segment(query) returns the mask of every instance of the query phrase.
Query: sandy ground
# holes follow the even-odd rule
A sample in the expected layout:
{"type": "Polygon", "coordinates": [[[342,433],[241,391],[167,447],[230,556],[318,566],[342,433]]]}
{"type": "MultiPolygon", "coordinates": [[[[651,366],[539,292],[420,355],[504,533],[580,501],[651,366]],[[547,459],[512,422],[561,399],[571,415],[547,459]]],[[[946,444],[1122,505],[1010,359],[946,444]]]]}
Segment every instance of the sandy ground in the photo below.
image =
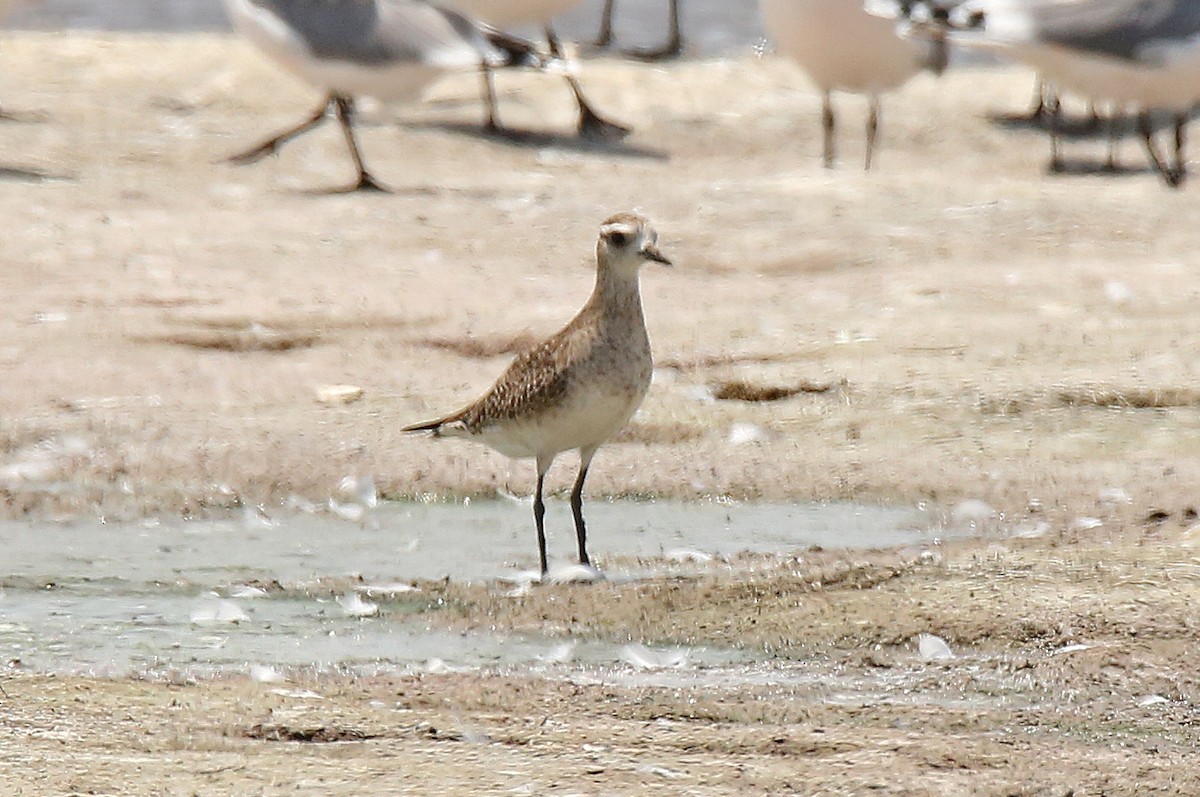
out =
{"type": "MultiPolygon", "coordinates": [[[[1127,174],[1100,175],[1101,142],[1070,142],[1080,173],[1047,177],[1040,133],[988,117],[1025,108],[1032,77],[1016,70],[969,71],[918,80],[887,102],[877,169],[862,173],[862,102],[843,101],[841,167],[819,168],[818,104],[794,69],[771,58],[649,66],[612,60],[587,61],[583,77],[600,108],[638,128],[624,146],[594,147],[574,140],[569,95],[558,81],[527,74],[502,78],[504,119],[530,133],[513,142],[478,136],[474,77],[450,77],[422,107],[368,112],[362,136],[368,161],[393,196],[323,195],[350,178],[349,161],[333,128],[313,135],[260,166],[233,168],[221,159],[305,115],[318,98],[231,38],[20,34],[4,39],[5,107],[31,118],[0,126],[0,293],[0,493],[7,516],[195,514],[251,502],[274,507],[293,495],[321,503],[348,473],[371,474],[388,498],[528,493],[532,469],[466,444],[403,437],[398,426],[456,407],[489,384],[515,348],[557,328],[587,296],[595,225],[612,212],[636,206],[655,219],[676,267],[644,273],[644,299],[659,370],[643,411],[593,465],[590,494],[926,502],[946,508],[950,522],[988,522],[1000,537],[922,557],[907,551],[854,556],[819,552],[692,580],[540,590],[515,601],[485,586],[450,584],[430,623],[571,632],[602,639],[744,647],[813,677],[800,685],[587,683],[576,675],[484,673],[369,679],[293,676],[324,699],[308,700],[235,679],[207,683],[52,678],[13,671],[0,695],[0,792],[16,794],[431,793],[642,793],[1095,795],[1197,792],[1196,511],[1200,473],[1197,284],[1200,209],[1192,191],[1162,188],[1131,141],[1123,148],[1127,174]],[[911,649],[920,631],[938,633],[966,655],[959,664],[920,665],[911,649]],[[357,403],[321,403],[321,388],[346,383],[364,390],[357,403]]],[[[561,492],[572,478],[564,463],[550,477],[561,492]]]]}

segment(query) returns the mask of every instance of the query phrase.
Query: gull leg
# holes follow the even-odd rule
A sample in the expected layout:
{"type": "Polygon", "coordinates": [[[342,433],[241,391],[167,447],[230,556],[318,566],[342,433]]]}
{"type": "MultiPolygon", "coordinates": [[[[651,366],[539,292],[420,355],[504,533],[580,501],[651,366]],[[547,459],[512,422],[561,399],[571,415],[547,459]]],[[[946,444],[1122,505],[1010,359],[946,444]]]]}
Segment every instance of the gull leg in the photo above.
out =
{"type": "Polygon", "coordinates": [[[628,55],[646,61],[658,61],[678,57],[683,51],[679,6],[679,0],[670,0],[669,7],[669,36],[667,41],[662,47],[655,49],[629,51],[628,55]]]}
{"type": "Polygon", "coordinates": [[[580,454],[581,459],[579,472],[572,491],[570,499],[577,539],[579,558],[580,565],[590,565],[590,560],[587,552],[586,539],[586,528],[582,511],[582,496],[584,484],[587,475],[591,460],[597,449],[592,447],[591,449],[581,449],[580,454]]]}
{"type": "Polygon", "coordinates": [[[835,120],[830,91],[826,90],[823,95],[823,161],[825,168],[833,168],[835,155],[834,139],[835,135],[835,120]]]}
{"type": "Polygon", "coordinates": [[[1059,173],[1063,171],[1064,167],[1060,154],[1061,116],[1062,110],[1061,101],[1057,93],[1052,87],[1048,87],[1046,95],[1046,112],[1050,141],[1051,156],[1048,169],[1052,173],[1059,173]]]}
{"type": "Polygon", "coordinates": [[[613,36],[613,29],[612,24],[615,4],[615,0],[606,0],[602,12],[600,31],[593,45],[600,48],[606,48],[611,44],[613,36]]]}
{"type": "Polygon", "coordinates": [[[1186,159],[1184,153],[1186,142],[1186,127],[1189,118],[1186,113],[1179,113],[1175,119],[1175,156],[1174,173],[1177,186],[1182,185],[1186,177],[1186,159]]]}
{"type": "Polygon", "coordinates": [[[353,129],[354,104],[352,99],[344,97],[335,97],[334,101],[338,118],[353,159],[358,175],[357,182],[348,188],[345,192],[364,191],[388,192],[388,190],[376,181],[366,170],[353,129]]]}
{"type": "Polygon", "coordinates": [[[242,165],[256,162],[269,155],[276,154],[283,145],[302,134],[318,126],[325,118],[330,107],[336,103],[336,97],[329,96],[323,102],[319,108],[301,123],[280,133],[248,150],[228,158],[229,162],[242,165]]]}
{"type": "Polygon", "coordinates": [[[866,150],[864,168],[868,172],[871,166],[873,152],[877,136],[879,125],[879,100],[877,96],[872,95],[869,100],[869,110],[866,131],[866,150]]]}
{"type": "MultiPolygon", "coordinates": [[[[578,82],[573,75],[567,74],[566,79],[575,97],[579,110],[578,132],[581,136],[592,139],[607,140],[620,140],[631,132],[631,128],[605,119],[595,112],[587,101],[578,82]]],[[[556,58],[563,59],[563,52],[561,44],[551,26],[546,26],[545,31],[551,55],[556,58]]]]}
{"type": "Polygon", "coordinates": [[[485,130],[489,132],[498,132],[502,130],[498,120],[496,95],[495,90],[493,69],[485,61],[481,66],[480,72],[483,92],[487,115],[484,125],[485,130]]]}
{"type": "Polygon", "coordinates": [[[1179,178],[1167,165],[1161,156],[1154,141],[1151,114],[1147,111],[1142,111],[1138,118],[1139,127],[1149,158],[1167,186],[1174,188],[1179,187],[1179,178]]]}
{"type": "Polygon", "coordinates": [[[1114,103],[1111,109],[1111,113],[1107,120],[1106,128],[1107,134],[1107,151],[1104,171],[1116,173],[1119,169],[1117,162],[1117,151],[1120,135],[1120,131],[1124,118],[1124,110],[1120,104],[1114,103]]]}
{"type": "Polygon", "coordinates": [[[679,6],[679,0],[670,0],[670,33],[667,45],[664,51],[665,55],[678,56],[682,51],[683,47],[679,6]]]}

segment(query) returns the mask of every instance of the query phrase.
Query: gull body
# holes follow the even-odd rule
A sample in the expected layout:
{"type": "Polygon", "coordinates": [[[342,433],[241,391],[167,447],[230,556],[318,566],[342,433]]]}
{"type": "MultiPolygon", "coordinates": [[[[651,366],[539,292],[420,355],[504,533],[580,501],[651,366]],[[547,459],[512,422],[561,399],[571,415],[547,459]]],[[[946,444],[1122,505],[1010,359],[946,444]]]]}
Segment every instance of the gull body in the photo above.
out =
{"type": "MultiPolygon", "coordinates": [[[[565,59],[565,52],[552,26],[552,18],[578,4],[581,0],[446,0],[451,6],[498,29],[506,30],[515,26],[534,25],[542,27],[553,59],[565,59]]],[[[581,86],[575,75],[568,71],[563,74],[576,101],[579,113],[578,130],[582,136],[600,139],[621,139],[631,131],[627,126],[605,119],[593,109],[584,94],[581,86]]],[[[494,130],[500,130],[496,108],[495,93],[491,83],[491,71],[485,67],[488,127],[494,130]]]]}
{"type": "Polygon", "coordinates": [[[354,99],[363,96],[399,102],[416,100],[433,80],[447,71],[502,64],[521,54],[506,48],[517,40],[499,37],[468,18],[421,0],[225,0],[226,9],[235,28],[267,55],[289,71],[327,94],[321,106],[306,121],[231,159],[237,162],[252,162],[277,151],[282,144],[318,125],[331,110],[337,115],[358,170],[358,181],[351,189],[383,189],[365,169],[353,131],[354,99]]]}
{"type": "Polygon", "coordinates": [[[545,25],[554,17],[580,4],[581,0],[449,0],[448,5],[497,28],[504,29],[526,24],[545,25]]]}
{"type": "Polygon", "coordinates": [[[580,454],[580,467],[571,496],[580,564],[589,565],[582,507],[582,489],[592,459],[598,448],[628,422],[640,405],[651,383],[653,364],[640,296],[639,271],[646,262],[670,263],[657,247],[657,234],[646,219],[634,213],[620,213],[603,222],[596,248],[597,270],[595,288],[587,303],[565,327],[542,343],[518,356],[492,387],[475,402],[441,419],[410,425],[404,431],[430,431],[437,437],[460,437],[480,442],[511,458],[534,458],[537,470],[534,510],[542,574],[548,571],[544,526],[543,478],[558,454],[576,448],[580,454]]]}
{"type": "Polygon", "coordinates": [[[431,83],[445,71],[475,69],[490,51],[484,37],[435,6],[410,0],[224,0],[234,27],[273,60],[309,84],[344,96],[370,96],[382,100],[403,102],[416,100],[431,83]]]}
{"type": "Polygon", "coordinates": [[[1200,4],[1192,0],[971,0],[963,4],[962,13],[982,13],[982,33],[961,39],[964,43],[1000,51],[1042,73],[1056,85],[1097,101],[1108,101],[1167,111],[1187,111],[1200,100],[1200,4]]]}
{"type": "MultiPolygon", "coordinates": [[[[683,49],[683,45],[680,20],[679,0],[669,0],[669,33],[667,43],[659,50],[635,51],[631,54],[637,57],[650,60],[673,57],[680,55],[683,49]]],[[[596,45],[600,47],[608,47],[613,37],[613,19],[615,10],[616,0],[606,0],[602,12],[600,33],[597,38],[596,45]]]]}
{"type": "MultiPolygon", "coordinates": [[[[964,44],[998,51],[1037,70],[1056,86],[1097,102],[1108,102],[1116,108],[1134,107],[1139,113],[1139,126],[1152,163],[1168,185],[1179,186],[1186,175],[1182,148],[1189,112],[1200,100],[1200,3],[1195,0],[968,0],[955,10],[956,17],[982,20],[981,28],[955,38],[964,44]],[[1154,144],[1150,114],[1167,111],[1175,121],[1175,165],[1169,168],[1154,144]]],[[[1059,168],[1055,106],[1051,108],[1052,169],[1059,168]]]]}
{"type": "Polygon", "coordinates": [[[781,53],[797,63],[822,93],[824,132],[823,158],[826,166],[831,167],[834,161],[835,119],[831,96],[835,90],[865,95],[869,103],[865,167],[869,169],[878,128],[880,96],[902,85],[924,68],[939,70],[945,66],[944,42],[907,38],[898,33],[894,22],[868,13],[860,0],[762,0],[761,9],[767,32],[781,53]]]}

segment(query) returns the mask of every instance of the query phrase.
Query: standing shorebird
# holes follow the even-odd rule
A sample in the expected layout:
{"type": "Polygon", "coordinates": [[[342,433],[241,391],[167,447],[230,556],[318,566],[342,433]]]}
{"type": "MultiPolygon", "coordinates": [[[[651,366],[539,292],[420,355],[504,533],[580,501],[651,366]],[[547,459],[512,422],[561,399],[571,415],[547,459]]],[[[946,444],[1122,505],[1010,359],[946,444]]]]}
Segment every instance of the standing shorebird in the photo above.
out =
{"type": "MultiPolygon", "coordinates": [[[[565,59],[565,52],[551,24],[553,17],[579,4],[581,0],[444,0],[448,5],[501,30],[522,25],[542,25],[552,59],[565,59]]],[[[593,108],[586,98],[579,82],[568,69],[563,73],[577,104],[579,114],[577,128],[580,135],[592,139],[611,140],[625,138],[631,131],[629,127],[604,118],[593,108]]],[[[502,129],[497,120],[494,90],[491,85],[491,70],[485,67],[486,93],[488,101],[488,128],[497,132],[502,129]]]]}
{"type": "Polygon", "coordinates": [[[339,121],[358,173],[357,181],[345,190],[386,190],[366,171],[353,128],[355,98],[364,95],[391,101],[415,101],[432,81],[448,70],[463,70],[536,61],[531,44],[489,29],[457,13],[420,0],[225,0],[227,11],[236,28],[270,57],[300,78],[328,92],[320,107],[303,122],[232,158],[235,163],[251,163],[276,152],[283,144],[319,125],[331,111],[339,121]]]}
{"type": "MultiPolygon", "coordinates": [[[[636,50],[629,54],[647,60],[656,60],[677,57],[683,52],[683,45],[680,20],[679,0],[669,0],[669,35],[666,44],[658,50],[636,50]]],[[[595,43],[597,47],[607,47],[611,44],[613,37],[613,22],[616,0],[605,0],[602,14],[600,31],[595,43]]]]}
{"type": "MultiPolygon", "coordinates": [[[[1186,127],[1192,110],[1200,101],[1200,3],[1195,0],[969,0],[954,9],[956,16],[971,19],[973,31],[955,36],[955,42],[1000,52],[1036,69],[1054,85],[1095,102],[1108,102],[1118,109],[1129,107],[1138,111],[1138,126],[1153,167],[1169,187],[1179,187],[1187,176],[1184,150],[1186,127]],[[1170,113],[1174,126],[1174,163],[1169,165],[1156,146],[1151,115],[1155,112],[1170,113]]],[[[1058,151],[1059,107],[1055,102],[1048,107],[1051,138],[1051,172],[1062,168],[1058,151]]]]}
{"type": "Polygon", "coordinates": [[[639,269],[648,261],[671,265],[657,247],[657,233],[646,219],[634,213],[619,213],[603,222],[596,248],[597,271],[595,289],[586,304],[567,325],[544,342],[518,356],[490,389],[475,402],[446,417],[405,427],[406,432],[431,431],[435,437],[463,437],[481,442],[511,458],[535,458],[537,477],[533,507],[542,576],[548,573],[544,520],[543,484],[546,474],[558,453],[578,448],[581,465],[570,497],[581,565],[589,565],[581,496],[590,463],[599,446],[623,427],[640,405],[650,385],[653,365],[639,288],[639,269]]]}
{"type": "Polygon", "coordinates": [[[947,59],[944,39],[926,40],[903,37],[897,32],[895,22],[867,13],[861,0],[762,0],[761,9],[768,33],[782,53],[796,61],[821,91],[823,98],[823,163],[828,168],[833,167],[835,156],[835,118],[831,95],[836,90],[867,95],[869,104],[866,137],[865,169],[869,169],[879,124],[881,94],[901,86],[920,71],[927,68],[939,73],[946,67],[947,59]]]}

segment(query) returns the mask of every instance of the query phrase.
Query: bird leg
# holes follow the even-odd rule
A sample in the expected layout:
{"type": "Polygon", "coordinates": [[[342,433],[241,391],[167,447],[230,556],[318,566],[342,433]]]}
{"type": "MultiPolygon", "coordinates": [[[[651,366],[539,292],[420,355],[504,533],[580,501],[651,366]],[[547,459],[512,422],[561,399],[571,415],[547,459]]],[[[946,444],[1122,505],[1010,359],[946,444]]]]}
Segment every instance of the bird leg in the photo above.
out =
{"type": "Polygon", "coordinates": [[[602,12],[601,25],[600,30],[594,45],[599,48],[606,48],[611,44],[613,37],[613,30],[612,23],[614,11],[615,0],[605,0],[605,4],[602,12]]]}
{"type": "Polygon", "coordinates": [[[1186,160],[1184,154],[1184,150],[1186,142],[1186,126],[1189,118],[1187,114],[1182,113],[1175,116],[1175,158],[1174,173],[1176,186],[1182,185],[1186,177],[1186,160]]]}
{"type": "Polygon", "coordinates": [[[679,0],[670,0],[670,33],[666,48],[664,50],[664,55],[677,56],[682,52],[683,47],[679,6],[679,0]]]}
{"type": "Polygon", "coordinates": [[[1056,91],[1051,87],[1047,87],[1045,110],[1050,140],[1051,157],[1048,169],[1053,173],[1058,173],[1064,170],[1060,154],[1061,117],[1062,111],[1061,101],[1056,91]]]}
{"type": "Polygon", "coordinates": [[[835,119],[830,92],[826,90],[823,95],[823,160],[825,168],[833,168],[835,155],[834,147],[835,125],[835,119]]]}
{"type": "Polygon", "coordinates": [[[872,95],[869,100],[869,110],[866,131],[866,150],[864,167],[864,171],[869,171],[871,165],[872,157],[879,126],[879,100],[877,96],[872,95]]]}
{"type": "Polygon", "coordinates": [[[377,181],[366,171],[353,129],[354,103],[351,98],[338,96],[334,98],[334,102],[338,120],[341,126],[358,174],[357,182],[347,188],[345,192],[363,191],[390,192],[377,181]]]}
{"type": "Polygon", "coordinates": [[[1124,110],[1119,103],[1114,103],[1106,123],[1107,135],[1107,148],[1106,159],[1103,170],[1107,172],[1117,172],[1119,168],[1117,162],[1117,148],[1119,143],[1122,124],[1124,120],[1124,110]]]}
{"type": "Polygon", "coordinates": [[[579,558],[579,563],[590,567],[590,560],[587,552],[586,539],[586,528],[582,510],[582,500],[583,488],[592,456],[594,455],[595,449],[580,451],[581,459],[579,472],[570,497],[570,502],[573,515],[577,539],[579,558]]]}
{"type": "Polygon", "coordinates": [[[678,57],[682,52],[683,48],[679,9],[679,0],[670,0],[669,9],[670,14],[669,27],[669,38],[663,46],[655,49],[639,49],[625,52],[628,56],[646,61],[658,61],[678,57]]]}
{"type": "Polygon", "coordinates": [[[1179,187],[1180,179],[1167,165],[1161,156],[1154,141],[1152,121],[1149,111],[1142,111],[1138,118],[1139,127],[1149,158],[1167,186],[1174,188],[1179,187]]]}
{"type": "Polygon", "coordinates": [[[481,77],[485,103],[487,108],[487,117],[484,124],[485,131],[493,133],[501,131],[497,113],[497,103],[495,91],[493,70],[489,64],[485,62],[481,64],[481,77]]]}
{"type": "Polygon", "coordinates": [[[300,124],[285,131],[244,152],[228,157],[229,162],[242,165],[256,162],[269,155],[276,154],[283,145],[302,134],[318,126],[325,118],[329,109],[335,102],[335,98],[329,95],[318,109],[300,124]]]}
{"type": "Polygon", "coordinates": [[[549,462],[544,469],[539,461],[538,466],[538,473],[533,507],[539,550],[540,572],[544,580],[548,573],[548,563],[544,525],[545,507],[543,497],[543,488],[545,475],[549,462]]]}
{"type": "MultiPolygon", "coordinates": [[[[605,119],[593,110],[583,94],[582,89],[575,77],[568,73],[565,77],[576,99],[579,110],[578,132],[582,137],[599,140],[620,140],[632,132],[629,127],[605,119]]],[[[552,56],[559,59],[564,59],[562,45],[549,24],[545,29],[548,45],[552,56]]]]}

